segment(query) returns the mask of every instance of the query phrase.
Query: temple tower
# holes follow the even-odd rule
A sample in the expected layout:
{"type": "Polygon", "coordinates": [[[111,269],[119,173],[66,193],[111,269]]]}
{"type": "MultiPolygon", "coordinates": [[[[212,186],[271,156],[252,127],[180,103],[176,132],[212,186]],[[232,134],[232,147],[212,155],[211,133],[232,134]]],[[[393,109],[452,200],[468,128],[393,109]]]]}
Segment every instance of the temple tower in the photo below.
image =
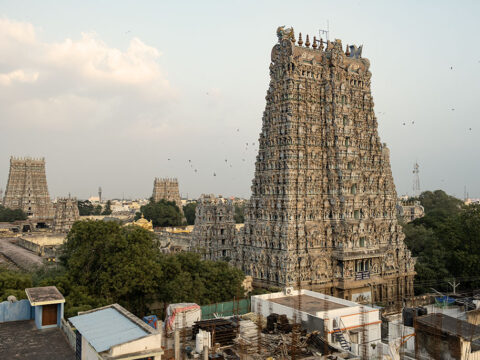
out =
{"type": "Polygon", "coordinates": [[[78,199],[69,197],[67,198],[61,198],[57,199],[55,206],[55,214],[53,224],[53,232],[69,232],[74,222],[80,218],[77,200],[78,199]]]}
{"type": "Polygon", "coordinates": [[[10,165],[9,176],[3,202],[6,207],[14,209],[22,209],[30,218],[38,220],[46,220],[53,218],[53,209],[49,196],[47,184],[44,158],[37,159],[28,157],[22,158],[10,157],[10,165]]]}
{"type": "Polygon", "coordinates": [[[233,242],[235,235],[234,207],[232,201],[221,197],[216,197],[212,194],[207,195],[203,194],[197,202],[195,222],[194,229],[192,235],[192,240],[198,252],[202,253],[205,259],[212,260],[220,260],[231,259],[233,247],[233,242]]]}
{"type": "Polygon", "coordinates": [[[163,199],[169,201],[175,202],[179,208],[183,217],[183,209],[181,200],[180,196],[178,180],[175,178],[155,178],[154,183],[154,187],[152,197],[155,202],[161,201],[159,200],[163,199]]]}
{"type": "Polygon", "coordinates": [[[268,88],[250,201],[247,206],[244,230],[237,238],[238,243],[235,263],[259,285],[294,286],[298,285],[355,301],[381,301],[388,304],[413,295],[414,261],[404,243],[404,235],[396,219],[396,192],[390,167],[388,147],[379,140],[370,87],[371,83],[370,61],[362,57],[362,47],[350,46],[344,51],[340,40],[324,43],[314,38],[312,48],[308,39],[304,46],[300,36],[296,45],[293,30],[282,28],[277,29],[278,43],[272,48],[270,70],[270,84],[268,88]]]}

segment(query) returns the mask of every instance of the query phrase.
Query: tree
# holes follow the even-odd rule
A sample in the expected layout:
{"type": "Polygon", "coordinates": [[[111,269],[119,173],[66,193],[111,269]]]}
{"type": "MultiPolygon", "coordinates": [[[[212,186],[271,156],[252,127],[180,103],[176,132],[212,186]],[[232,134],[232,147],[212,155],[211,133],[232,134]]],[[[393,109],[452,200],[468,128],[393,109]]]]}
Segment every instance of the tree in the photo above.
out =
{"type": "Polygon", "coordinates": [[[165,303],[178,302],[194,302],[202,305],[211,303],[231,300],[235,297],[242,297],[244,291],[242,287],[242,283],[245,277],[242,271],[231,266],[228,263],[220,261],[216,262],[204,260],[201,260],[200,255],[186,252],[184,253],[162,255],[159,259],[162,271],[162,277],[158,289],[159,299],[165,303]]]}
{"type": "Polygon", "coordinates": [[[195,215],[197,204],[197,202],[192,202],[183,206],[183,211],[188,225],[194,225],[195,221],[195,215]]]}
{"type": "Polygon", "coordinates": [[[110,302],[117,302],[140,315],[146,311],[146,306],[153,299],[161,272],[157,259],[160,255],[160,250],[152,233],[137,226],[123,227],[115,222],[93,221],[79,221],[72,226],[62,250],[61,262],[65,267],[70,278],[76,279],[76,284],[86,289],[87,293],[110,302]]]}
{"type": "Polygon", "coordinates": [[[139,212],[136,215],[136,221],[141,217],[142,213],[146,219],[152,221],[154,227],[178,226],[183,225],[183,218],[178,207],[175,202],[169,201],[162,199],[156,203],[152,198],[148,204],[141,207],[139,212]]]}
{"type": "Polygon", "coordinates": [[[235,222],[238,224],[240,223],[244,223],[244,218],[245,204],[240,204],[236,203],[234,207],[235,212],[234,215],[235,222]]]}
{"type": "Polygon", "coordinates": [[[30,274],[26,273],[12,271],[5,269],[0,268],[0,302],[7,300],[7,297],[11,295],[15,296],[18,300],[27,298],[24,289],[32,287],[32,279],[30,274]]]}
{"type": "Polygon", "coordinates": [[[402,225],[406,237],[404,241],[417,259],[415,269],[417,273],[415,280],[415,287],[416,293],[424,293],[434,287],[438,290],[449,291],[448,281],[454,278],[461,278],[463,289],[470,289],[480,286],[480,278],[477,273],[480,266],[480,206],[464,206],[462,202],[440,190],[428,191],[421,194],[418,198],[425,210],[425,216],[410,223],[402,225]]]}
{"type": "Polygon", "coordinates": [[[1,205],[0,206],[0,222],[13,222],[19,220],[26,220],[27,218],[27,214],[21,209],[13,209],[7,208],[1,205]]]}
{"type": "Polygon", "coordinates": [[[97,216],[102,214],[102,207],[99,203],[98,205],[94,206],[92,213],[92,215],[96,215],[97,216]]]}
{"type": "Polygon", "coordinates": [[[100,214],[105,215],[111,215],[112,213],[111,206],[111,202],[112,201],[108,200],[104,209],[102,213],[100,214]]]}
{"type": "Polygon", "coordinates": [[[80,199],[77,203],[77,204],[79,211],[79,215],[82,216],[89,216],[93,214],[94,208],[93,204],[88,200],[80,201],[80,199]]]}

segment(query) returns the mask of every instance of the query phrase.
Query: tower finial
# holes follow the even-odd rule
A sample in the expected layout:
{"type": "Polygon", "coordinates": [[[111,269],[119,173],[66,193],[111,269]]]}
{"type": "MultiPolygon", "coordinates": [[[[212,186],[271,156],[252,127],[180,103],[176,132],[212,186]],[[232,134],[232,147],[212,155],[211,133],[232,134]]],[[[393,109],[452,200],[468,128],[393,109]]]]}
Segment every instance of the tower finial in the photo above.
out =
{"type": "Polygon", "coordinates": [[[310,43],[311,44],[309,40],[309,36],[307,33],[306,38],[305,46],[307,47],[310,47],[310,43]]]}
{"type": "Polygon", "coordinates": [[[303,45],[302,35],[303,34],[299,33],[298,45],[301,46],[303,45]]]}
{"type": "Polygon", "coordinates": [[[322,50],[324,49],[324,45],[323,38],[320,38],[320,42],[319,49],[322,50]]]}
{"type": "Polygon", "coordinates": [[[348,57],[350,56],[350,49],[348,44],[347,43],[345,55],[348,57]]]}
{"type": "Polygon", "coordinates": [[[317,41],[316,36],[314,36],[313,41],[312,48],[315,49],[317,48],[317,41]]]}

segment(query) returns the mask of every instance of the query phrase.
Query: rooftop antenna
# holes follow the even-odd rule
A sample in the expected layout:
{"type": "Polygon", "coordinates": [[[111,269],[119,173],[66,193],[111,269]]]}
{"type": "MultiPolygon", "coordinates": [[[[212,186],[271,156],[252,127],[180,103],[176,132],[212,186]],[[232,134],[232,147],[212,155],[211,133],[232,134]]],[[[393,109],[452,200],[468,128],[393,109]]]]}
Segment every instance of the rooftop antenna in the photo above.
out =
{"type": "Polygon", "coordinates": [[[319,39],[323,38],[322,37],[322,35],[324,35],[326,40],[329,41],[329,22],[327,19],[327,27],[326,31],[325,29],[319,29],[319,39]]]}
{"type": "Polygon", "coordinates": [[[419,169],[419,165],[417,161],[416,161],[413,168],[413,175],[414,173],[413,180],[413,196],[416,197],[420,195],[420,188],[419,169]]]}

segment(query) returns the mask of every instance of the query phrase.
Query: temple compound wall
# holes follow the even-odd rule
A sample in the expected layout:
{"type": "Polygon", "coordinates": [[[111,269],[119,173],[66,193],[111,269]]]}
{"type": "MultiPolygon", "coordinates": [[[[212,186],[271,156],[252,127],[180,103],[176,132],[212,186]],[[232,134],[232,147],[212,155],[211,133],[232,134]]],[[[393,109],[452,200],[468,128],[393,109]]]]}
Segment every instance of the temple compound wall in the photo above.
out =
{"type": "Polygon", "coordinates": [[[51,220],[53,217],[53,207],[49,195],[47,184],[44,158],[37,159],[28,157],[22,158],[10,157],[10,165],[9,176],[3,202],[4,206],[13,209],[21,209],[33,220],[40,221],[51,220]]]}
{"type": "Polygon", "coordinates": [[[312,44],[307,34],[305,45],[300,33],[297,43],[293,30],[281,28],[277,30],[278,42],[271,51],[270,83],[267,93],[251,195],[246,209],[244,230],[238,235],[234,263],[248,275],[252,276],[258,286],[299,286],[357,302],[380,302],[391,305],[413,295],[414,261],[404,243],[404,235],[396,217],[396,202],[397,196],[390,166],[389,150],[379,137],[371,90],[370,60],[362,57],[362,47],[346,46],[346,52],[340,40],[323,42],[314,38],[312,44]]]}
{"type": "Polygon", "coordinates": [[[183,209],[179,189],[178,179],[174,178],[155,178],[153,192],[152,197],[155,202],[157,202],[163,199],[169,201],[175,202],[183,216],[183,209]]]}
{"type": "Polygon", "coordinates": [[[77,199],[69,197],[67,198],[61,198],[57,199],[55,206],[55,214],[53,224],[53,231],[61,233],[68,233],[70,230],[74,222],[80,219],[77,199]]]}
{"type": "Polygon", "coordinates": [[[197,252],[203,254],[204,258],[210,260],[227,260],[232,258],[233,244],[236,232],[236,226],[234,218],[234,206],[231,200],[220,197],[216,197],[212,194],[207,195],[203,194],[197,202],[195,222],[194,229],[192,233],[192,242],[195,246],[197,252]]]}

